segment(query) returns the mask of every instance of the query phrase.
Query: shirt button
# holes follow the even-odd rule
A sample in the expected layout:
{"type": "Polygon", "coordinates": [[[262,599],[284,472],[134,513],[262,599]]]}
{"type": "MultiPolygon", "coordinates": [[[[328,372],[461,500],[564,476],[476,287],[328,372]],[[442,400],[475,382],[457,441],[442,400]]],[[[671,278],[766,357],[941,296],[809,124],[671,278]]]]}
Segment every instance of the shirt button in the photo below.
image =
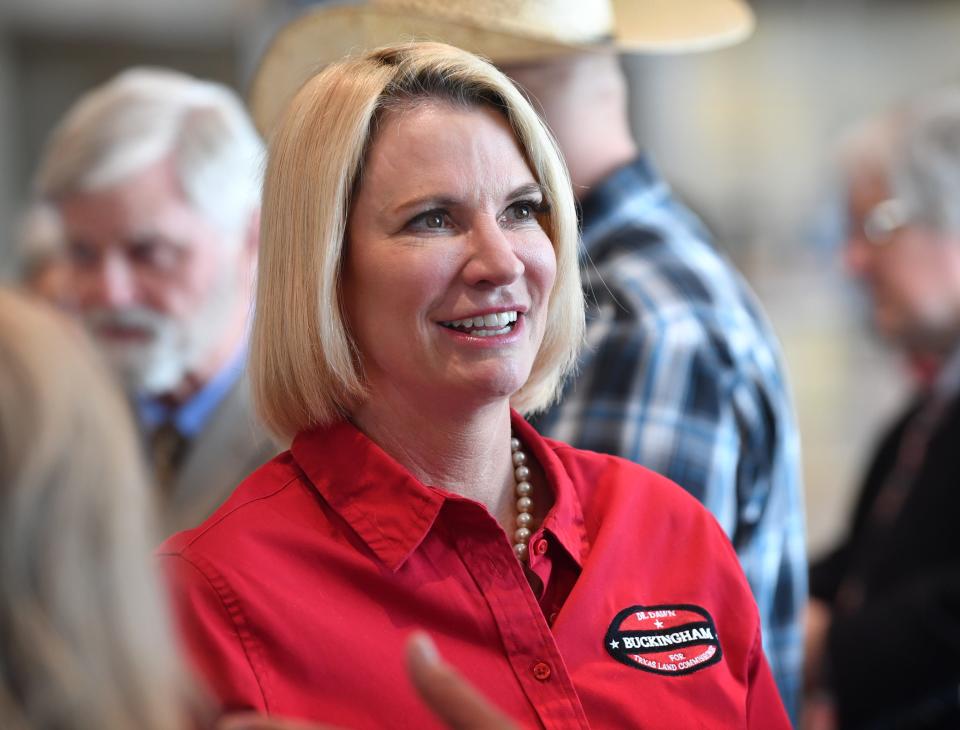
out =
{"type": "Polygon", "coordinates": [[[544,662],[537,662],[533,668],[533,674],[536,679],[540,681],[546,681],[551,676],[552,672],[550,665],[544,662]]]}
{"type": "Polygon", "coordinates": [[[558,612],[556,611],[552,611],[554,612],[551,612],[548,618],[548,622],[550,625],[554,624],[558,616],[558,612]]]}
{"type": "Polygon", "coordinates": [[[534,547],[534,551],[536,555],[542,556],[547,552],[548,548],[548,543],[546,539],[541,539],[536,542],[534,547]]]}

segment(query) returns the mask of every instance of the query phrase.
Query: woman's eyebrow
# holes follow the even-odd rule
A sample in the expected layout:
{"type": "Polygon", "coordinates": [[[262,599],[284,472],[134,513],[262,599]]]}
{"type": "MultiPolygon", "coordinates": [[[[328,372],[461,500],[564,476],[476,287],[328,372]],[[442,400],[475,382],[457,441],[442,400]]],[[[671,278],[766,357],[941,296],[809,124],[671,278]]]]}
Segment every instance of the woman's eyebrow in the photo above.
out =
{"type": "Polygon", "coordinates": [[[512,199],[534,195],[539,195],[541,198],[546,197],[543,186],[535,182],[522,185],[515,189],[505,197],[512,199]]]}
{"type": "MultiPolygon", "coordinates": [[[[384,206],[383,211],[389,213],[397,215],[414,209],[445,208],[457,207],[462,201],[454,197],[438,195],[425,195],[406,200],[396,205],[384,206]]],[[[543,186],[535,182],[519,185],[504,197],[511,200],[534,195],[545,197],[543,186]]]]}
{"type": "Polygon", "coordinates": [[[395,206],[385,206],[383,210],[393,214],[400,214],[413,209],[430,208],[444,208],[457,206],[460,203],[457,199],[447,196],[426,195],[408,200],[402,202],[395,206]]]}

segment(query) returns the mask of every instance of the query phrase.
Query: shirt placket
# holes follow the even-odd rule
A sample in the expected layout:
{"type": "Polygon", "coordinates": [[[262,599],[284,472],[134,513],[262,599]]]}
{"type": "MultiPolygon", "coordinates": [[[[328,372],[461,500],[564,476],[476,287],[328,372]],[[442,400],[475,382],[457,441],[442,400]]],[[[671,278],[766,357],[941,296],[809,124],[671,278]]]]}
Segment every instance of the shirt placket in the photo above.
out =
{"type": "Polygon", "coordinates": [[[463,563],[481,592],[490,610],[518,683],[544,728],[561,730],[589,728],[582,706],[546,619],[506,536],[490,515],[473,506],[472,529],[454,529],[456,547],[463,563]]]}

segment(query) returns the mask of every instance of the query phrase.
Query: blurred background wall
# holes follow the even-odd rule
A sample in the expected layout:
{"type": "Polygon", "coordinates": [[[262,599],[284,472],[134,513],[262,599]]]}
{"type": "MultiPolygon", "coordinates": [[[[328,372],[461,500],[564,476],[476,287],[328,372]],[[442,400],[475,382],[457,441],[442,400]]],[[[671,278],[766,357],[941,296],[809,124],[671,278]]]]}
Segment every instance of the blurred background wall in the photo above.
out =
{"type": "MultiPolygon", "coordinates": [[[[865,309],[855,286],[845,279],[837,247],[840,223],[832,198],[832,152],[847,125],[894,102],[947,83],[960,83],[960,0],[753,0],[759,29],[749,41],[735,48],[696,56],[635,57],[626,61],[636,101],[634,119],[640,138],[650,146],[667,176],[717,233],[718,242],[754,285],[782,341],[802,425],[811,554],[821,554],[843,529],[863,461],[878,428],[905,396],[896,361],[869,335],[865,309]]],[[[306,0],[0,0],[0,275],[14,275],[16,220],[29,193],[30,178],[43,141],[57,119],[79,94],[130,64],[164,65],[225,82],[242,91],[255,60],[274,27],[306,0]]]]}

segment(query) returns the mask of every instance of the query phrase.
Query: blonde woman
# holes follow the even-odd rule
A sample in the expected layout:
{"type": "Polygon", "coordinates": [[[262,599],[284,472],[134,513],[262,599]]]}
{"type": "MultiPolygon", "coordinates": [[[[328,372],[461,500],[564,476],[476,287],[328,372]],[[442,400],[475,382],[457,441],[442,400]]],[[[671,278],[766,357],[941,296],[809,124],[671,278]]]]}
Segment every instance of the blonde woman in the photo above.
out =
{"type": "Polygon", "coordinates": [[[382,48],[329,67],[305,84],[286,111],[271,141],[264,196],[256,314],[252,342],[252,378],[260,414],[292,447],[249,477],[204,525],[171,538],[161,550],[187,643],[225,712],[245,709],[357,728],[437,726],[403,674],[405,640],[417,627],[428,631],[447,660],[521,726],[563,728],[789,727],[763,655],[757,611],[731,545],[713,519],[683,490],[637,465],[542,439],[522,417],[551,403],[581,344],[585,316],[578,274],[576,219],[570,183],[556,146],[528,103],[503,74],[475,56],[443,44],[419,43],[382,48]]]}
{"type": "Polygon", "coordinates": [[[149,562],[153,531],[147,486],[138,461],[138,448],[126,408],[81,334],[51,311],[12,292],[0,290],[0,668],[0,726],[7,730],[26,728],[72,728],[172,730],[184,727],[183,675],[174,648],[159,584],[149,562]]]}

